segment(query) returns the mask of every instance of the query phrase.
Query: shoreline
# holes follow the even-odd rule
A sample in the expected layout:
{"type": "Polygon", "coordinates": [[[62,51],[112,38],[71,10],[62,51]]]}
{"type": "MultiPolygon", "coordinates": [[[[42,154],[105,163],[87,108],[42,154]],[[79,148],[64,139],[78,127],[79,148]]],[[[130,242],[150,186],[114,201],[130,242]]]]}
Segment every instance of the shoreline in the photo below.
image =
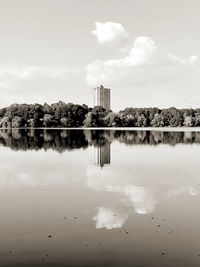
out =
{"type": "Polygon", "coordinates": [[[96,130],[119,131],[148,131],[175,132],[200,132],[200,127],[43,127],[33,128],[29,127],[11,128],[5,128],[1,127],[0,130],[10,130],[14,129],[25,130],[96,130]]]}

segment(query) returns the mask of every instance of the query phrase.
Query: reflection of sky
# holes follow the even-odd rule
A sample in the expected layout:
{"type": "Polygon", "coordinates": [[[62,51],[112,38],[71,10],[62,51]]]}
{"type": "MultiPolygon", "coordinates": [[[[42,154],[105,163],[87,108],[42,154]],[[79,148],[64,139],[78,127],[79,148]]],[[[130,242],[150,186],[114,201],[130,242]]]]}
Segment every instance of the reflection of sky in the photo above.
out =
{"type": "Polygon", "coordinates": [[[118,193],[127,197],[127,199],[133,203],[136,213],[141,214],[146,214],[151,213],[154,209],[156,202],[153,198],[153,196],[152,189],[146,188],[143,186],[137,186],[133,184],[128,184],[124,183],[123,178],[121,181],[116,179],[117,173],[114,174],[110,173],[108,167],[103,169],[98,168],[94,166],[89,166],[87,172],[87,187],[97,191],[102,191],[113,192],[118,193]]]}
{"type": "Polygon", "coordinates": [[[103,266],[109,262],[113,262],[114,266],[123,266],[129,262],[129,267],[134,262],[136,266],[163,266],[168,264],[171,259],[177,259],[174,263],[181,262],[180,266],[199,266],[199,206],[200,196],[199,145],[179,145],[172,147],[167,145],[151,146],[128,146],[114,141],[111,146],[111,164],[102,168],[92,165],[93,148],[67,151],[61,154],[51,150],[27,151],[15,151],[5,147],[0,147],[0,225],[1,245],[0,250],[2,266],[12,265],[14,260],[18,266],[22,266],[21,258],[25,265],[29,266],[30,260],[39,261],[45,256],[49,264],[57,262],[68,262],[75,266],[81,260],[85,260],[85,266],[103,266]],[[7,256],[10,250],[16,252],[13,257],[7,256]],[[165,255],[159,255],[164,250],[165,255]],[[49,240],[48,235],[53,235],[49,240]],[[142,259],[146,259],[143,265],[142,259]],[[44,255],[48,253],[48,258],[44,255]]]}
{"type": "Polygon", "coordinates": [[[100,192],[118,193],[119,200],[133,205],[134,209],[137,214],[149,214],[153,212],[158,204],[164,201],[165,199],[182,195],[196,196],[198,193],[197,185],[200,180],[198,163],[194,156],[199,154],[198,147],[196,146],[177,146],[174,148],[167,146],[162,146],[155,148],[150,146],[146,147],[122,147],[119,149],[119,145],[115,145],[114,151],[120,150],[117,153],[113,153],[112,158],[113,160],[110,166],[102,169],[91,165],[87,167],[87,186],[91,189],[100,192]]]}
{"type": "Polygon", "coordinates": [[[78,165],[81,168],[85,168],[87,164],[89,159],[89,155],[85,157],[84,151],[80,151],[77,153],[77,151],[60,154],[55,151],[50,151],[46,152],[42,150],[38,151],[30,151],[26,152],[22,151],[13,151],[8,148],[1,148],[0,159],[1,162],[0,167],[0,189],[16,190],[20,190],[22,188],[35,188],[43,186],[64,185],[75,182],[79,181],[84,178],[80,174],[80,169],[78,168],[74,168],[75,163],[77,160],[77,155],[81,160],[78,165]]]}
{"type": "Polygon", "coordinates": [[[38,151],[16,152],[6,148],[1,148],[0,158],[1,162],[0,169],[0,190],[17,190],[31,188],[58,186],[62,186],[71,183],[80,183],[87,186],[90,191],[99,192],[102,197],[102,203],[94,204],[96,212],[94,216],[97,228],[104,228],[108,229],[121,227],[133,211],[137,214],[149,214],[155,211],[158,205],[170,198],[180,197],[184,195],[195,196],[199,194],[200,175],[198,159],[200,154],[198,145],[179,145],[172,147],[165,145],[161,145],[156,147],[148,146],[137,146],[131,147],[117,143],[113,143],[111,147],[112,149],[112,163],[103,169],[91,164],[91,157],[92,147],[85,150],[79,150],[60,154],[54,151],[45,152],[42,150],[38,151]],[[116,204],[112,201],[106,203],[104,199],[105,194],[110,196],[114,195],[116,204]],[[110,216],[116,212],[117,216],[110,216]],[[120,207],[116,211],[116,206],[120,207]]]}
{"type": "Polygon", "coordinates": [[[126,178],[122,178],[121,174],[118,170],[114,171],[113,169],[108,167],[103,169],[98,168],[94,166],[89,166],[87,170],[87,187],[99,192],[102,191],[115,193],[119,193],[119,196],[125,196],[133,205],[136,213],[141,214],[148,214],[153,212],[157,203],[164,198],[170,197],[181,194],[196,195],[198,194],[197,190],[194,188],[195,184],[193,185],[189,183],[193,181],[189,181],[188,180],[189,184],[181,185],[177,182],[168,180],[169,181],[165,181],[163,186],[163,179],[157,180],[151,180],[152,184],[150,186],[149,181],[145,187],[143,184],[144,183],[143,178],[145,177],[141,177],[141,185],[138,179],[134,179],[131,174],[126,173],[126,178]]]}
{"type": "Polygon", "coordinates": [[[99,207],[98,213],[92,218],[96,221],[96,228],[99,229],[103,228],[110,229],[117,228],[121,228],[125,222],[126,217],[128,217],[124,214],[125,215],[120,214],[120,216],[116,211],[102,207],[99,207]]]}

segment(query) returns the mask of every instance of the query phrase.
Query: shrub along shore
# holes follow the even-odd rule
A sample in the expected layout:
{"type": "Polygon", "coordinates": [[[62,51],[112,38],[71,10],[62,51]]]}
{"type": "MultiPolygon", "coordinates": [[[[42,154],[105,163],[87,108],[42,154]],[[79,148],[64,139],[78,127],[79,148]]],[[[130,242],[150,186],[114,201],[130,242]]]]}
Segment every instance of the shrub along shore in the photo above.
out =
{"type": "Polygon", "coordinates": [[[116,113],[111,110],[106,110],[102,107],[98,106],[91,108],[84,104],[80,105],[71,103],[65,103],[61,101],[50,105],[46,103],[44,105],[38,104],[14,104],[8,107],[0,109],[0,127],[7,128],[29,127],[33,128],[38,127],[83,127],[81,126],[90,127],[179,127],[183,126],[188,127],[200,127],[200,108],[196,109],[178,109],[174,107],[166,109],[160,109],[155,107],[151,108],[136,108],[128,107],[116,113]]]}

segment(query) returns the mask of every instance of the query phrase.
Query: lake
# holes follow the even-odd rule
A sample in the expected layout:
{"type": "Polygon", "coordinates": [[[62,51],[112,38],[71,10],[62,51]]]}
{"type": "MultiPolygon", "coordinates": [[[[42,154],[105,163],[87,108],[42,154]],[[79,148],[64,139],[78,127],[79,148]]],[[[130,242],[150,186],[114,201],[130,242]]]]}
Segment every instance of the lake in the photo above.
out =
{"type": "Polygon", "coordinates": [[[85,130],[22,130],[0,130],[0,174],[0,266],[96,266],[126,266],[147,267],[200,266],[200,132],[165,131],[85,130]]]}

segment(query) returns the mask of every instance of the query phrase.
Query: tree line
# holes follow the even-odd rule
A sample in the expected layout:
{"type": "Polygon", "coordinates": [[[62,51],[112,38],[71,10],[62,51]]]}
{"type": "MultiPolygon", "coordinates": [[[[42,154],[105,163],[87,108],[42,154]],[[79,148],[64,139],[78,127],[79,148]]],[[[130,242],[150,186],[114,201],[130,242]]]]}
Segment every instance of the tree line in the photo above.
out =
{"type": "Polygon", "coordinates": [[[13,128],[28,127],[32,128],[43,127],[179,127],[183,126],[188,127],[196,127],[200,126],[200,108],[196,109],[179,109],[172,107],[167,109],[151,108],[134,108],[130,107],[118,112],[112,112],[112,110],[106,110],[100,106],[95,106],[93,109],[84,104],[80,105],[71,103],[65,103],[61,101],[50,105],[46,103],[44,105],[38,104],[14,104],[8,107],[0,109],[0,127],[7,128],[13,128]]]}

